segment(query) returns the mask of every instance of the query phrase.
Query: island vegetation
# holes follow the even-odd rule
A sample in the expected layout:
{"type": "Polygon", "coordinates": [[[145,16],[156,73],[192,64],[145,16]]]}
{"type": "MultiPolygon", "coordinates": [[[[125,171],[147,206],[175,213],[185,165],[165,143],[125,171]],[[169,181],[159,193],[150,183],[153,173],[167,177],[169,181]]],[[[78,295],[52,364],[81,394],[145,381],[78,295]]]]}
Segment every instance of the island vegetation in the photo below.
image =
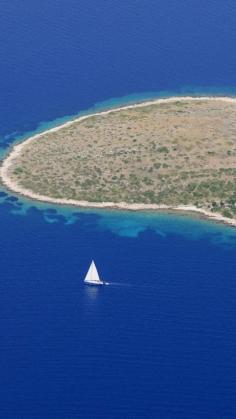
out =
{"type": "Polygon", "coordinates": [[[171,207],[191,205],[232,219],[236,218],[236,101],[214,98],[177,98],[170,100],[162,100],[105,112],[78,119],[56,129],[47,131],[16,146],[3,163],[1,174],[4,182],[12,189],[30,196],[48,197],[56,202],[61,200],[86,201],[93,203],[102,203],[111,202],[119,206],[120,201],[129,204],[148,204],[165,205],[171,207]]]}

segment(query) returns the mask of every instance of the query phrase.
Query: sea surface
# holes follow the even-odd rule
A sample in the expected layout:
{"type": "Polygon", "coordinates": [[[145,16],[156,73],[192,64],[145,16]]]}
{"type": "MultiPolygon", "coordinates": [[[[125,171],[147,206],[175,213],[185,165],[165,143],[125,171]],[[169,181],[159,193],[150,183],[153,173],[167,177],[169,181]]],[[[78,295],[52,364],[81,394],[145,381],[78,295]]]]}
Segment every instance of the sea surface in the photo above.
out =
{"type": "MultiPolygon", "coordinates": [[[[38,203],[17,197],[1,188],[0,193],[0,419],[236,419],[236,229],[191,216],[166,213],[82,210],[38,203]],[[99,288],[84,286],[83,279],[93,257],[101,275],[111,285],[99,288]]],[[[34,132],[53,126],[81,113],[157,97],[187,94],[219,94],[236,95],[236,4],[234,0],[146,0],[40,0],[1,0],[0,5],[0,152],[3,157],[12,144],[34,132]]]]}

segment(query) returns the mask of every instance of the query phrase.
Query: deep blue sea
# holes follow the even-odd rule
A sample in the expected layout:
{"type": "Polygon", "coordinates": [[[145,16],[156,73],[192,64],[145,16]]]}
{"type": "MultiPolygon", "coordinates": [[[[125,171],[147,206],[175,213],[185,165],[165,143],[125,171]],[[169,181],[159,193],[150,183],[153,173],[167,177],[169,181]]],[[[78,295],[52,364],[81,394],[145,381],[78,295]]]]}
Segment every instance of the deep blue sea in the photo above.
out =
{"type": "MultiPolygon", "coordinates": [[[[236,419],[236,229],[183,215],[82,210],[41,204],[14,196],[1,188],[0,195],[0,419],[236,419]],[[112,285],[98,289],[84,286],[83,279],[93,257],[100,273],[112,285]]],[[[159,96],[175,94],[236,94],[236,0],[58,0],[0,0],[0,151],[3,156],[13,143],[33,131],[42,130],[80,113],[159,96]]]]}

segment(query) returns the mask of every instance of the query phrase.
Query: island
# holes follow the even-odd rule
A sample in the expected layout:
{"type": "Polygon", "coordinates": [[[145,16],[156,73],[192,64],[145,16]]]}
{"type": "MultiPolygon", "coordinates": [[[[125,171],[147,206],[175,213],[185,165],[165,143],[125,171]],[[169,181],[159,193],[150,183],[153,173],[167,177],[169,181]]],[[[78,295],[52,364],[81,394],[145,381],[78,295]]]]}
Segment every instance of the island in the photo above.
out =
{"type": "Polygon", "coordinates": [[[14,146],[2,163],[0,172],[3,183],[11,190],[34,199],[62,204],[101,208],[148,209],[167,209],[197,211],[210,217],[236,225],[236,99],[225,97],[173,97],[131,105],[83,116],[36,135],[14,146]]]}

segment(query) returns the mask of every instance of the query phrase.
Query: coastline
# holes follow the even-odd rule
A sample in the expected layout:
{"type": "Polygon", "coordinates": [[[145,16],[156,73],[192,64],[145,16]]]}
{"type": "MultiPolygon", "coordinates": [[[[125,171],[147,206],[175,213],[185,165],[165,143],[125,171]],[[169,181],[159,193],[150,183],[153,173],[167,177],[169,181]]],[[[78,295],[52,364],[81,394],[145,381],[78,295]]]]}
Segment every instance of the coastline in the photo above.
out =
{"type": "Polygon", "coordinates": [[[179,101],[199,101],[203,100],[212,101],[216,100],[236,104],[236,98],[220,96],[201,96],[197,97],[187,96],[175,97],[157,99],[111,109],[82,116],[32,136],[13,146],[9,153],[2,162],[0,170],[0,176],[3,184],[10,190],[31,199],[39,201],[63,205],[75,206],[83,208],[112,209],[138,211],[151,211],[165,210],[181,212],[196,213],[214,221],[224,223],[236,227],[236,220],[225,217],[218,213],[213,213],[207,210],[208,209],[199,208],[193,205],[185,205],[171,206],[165,205],[136,203],[130,204],[123,202],[113,203],[115,202],[100,202],[80,201],[72,199],[60,199],[38,194],[31,191],[18,185],[17,182],[12,181],[8,175],[8,170],[14,162],[15,159],[25,145],[50,132],[55,132],[59,130],[91,117],[105,115],[122,110],[148,106],[151,105],[179,101]]]}

